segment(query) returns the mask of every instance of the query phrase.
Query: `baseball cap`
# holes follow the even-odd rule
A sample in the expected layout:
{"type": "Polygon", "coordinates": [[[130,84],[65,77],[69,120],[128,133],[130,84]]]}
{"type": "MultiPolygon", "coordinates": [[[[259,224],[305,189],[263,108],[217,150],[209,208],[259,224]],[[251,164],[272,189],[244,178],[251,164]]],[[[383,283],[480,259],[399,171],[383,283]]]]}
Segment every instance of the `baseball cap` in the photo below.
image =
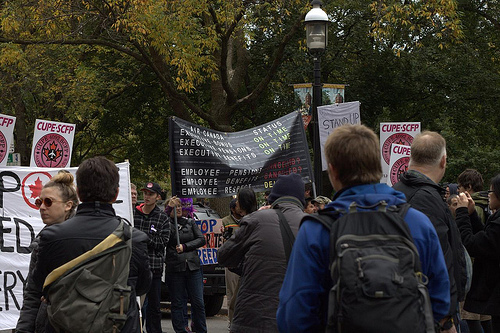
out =
{"type": "Polygon", "coordinates": [[[161,195],[161,190],[162,192],[161,186],[157,183],[151,182],[147,182],[141,190],[142,191],[147,191],[154,192],[160,195],[161,195]]]}
{"type": "Polygon", "coordinates": [[[318,196],[312,200],[312,203],[326,204],[325,205],[331,202],[332,201],[328,198],[324,196],[318,196]]]}

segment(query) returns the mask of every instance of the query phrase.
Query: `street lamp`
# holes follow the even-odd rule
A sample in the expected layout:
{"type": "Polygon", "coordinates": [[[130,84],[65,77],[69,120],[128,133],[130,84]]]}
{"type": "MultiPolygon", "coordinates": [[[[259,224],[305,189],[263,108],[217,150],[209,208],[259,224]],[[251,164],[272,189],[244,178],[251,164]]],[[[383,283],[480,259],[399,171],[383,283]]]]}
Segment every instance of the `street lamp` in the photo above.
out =
{"type": "Polygon", "coordinates": [[[306,35],[306,41],[309,52],[313,57],[314,63],[314,78],[313,89],[312,118],[314,157],[314,165],[315,195],[319,195],[318,191],[322,191],[322,174],[321,151],[319,136],[318,112],[317,107],[322,104],[322,87],[321,80],[320,57],[324,52],[326,48],[328,39],[328,16],[321,8],[322,2],[319,0],[313,0],[310,4],[314,7],[305,15],[306,35]]]}

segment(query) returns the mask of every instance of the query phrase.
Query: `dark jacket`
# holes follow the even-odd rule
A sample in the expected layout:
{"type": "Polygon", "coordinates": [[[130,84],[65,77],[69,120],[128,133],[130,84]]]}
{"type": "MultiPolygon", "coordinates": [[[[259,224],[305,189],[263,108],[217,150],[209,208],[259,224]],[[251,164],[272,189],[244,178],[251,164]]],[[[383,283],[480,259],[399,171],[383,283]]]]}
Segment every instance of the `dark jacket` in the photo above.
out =
{"type": "Polygon", "coordinates": [[[299,200],[292,197],[282,197],[273,202],[272,209],[260,210],[245,216],[240,221],[240,227],[229,240],[225,242],[218,252],[218,262],[227,267],[236,267],[243,260],[243,268],[235,308],[234,316],[231,326],[231,332],[277,332],[276,313],[279,302],[279,293],[286,272],[287,264],[280,227],[279,218],[275,210],[280,209],[283,213],[293,232],[296,236],[302,218],[305,214],[302,205],[299,200]]]}
{"type": "Polygon", "coordinates": [[[186,219],[180,216],[177,221],[180,244],[184,245],[184,251],[178,254],[176,249],[177,241],[174,219],[170,219],[171,236],[167,246],[166,257],[166,272],[180,272],[188,270],[192,271],[200,269],[200,260],[197,249],[205,245],[207,241],[193,218],[186,219]]]}
{"type": "Polygon", "coordinates": [[[470,312],[482,314],[500,315],[500,211],[490,216],[484,226],[479,219],[470,219],[468,213],[467,208],[458,208],[456,211],[456,221],[460,230],[463,243],[472,258],[474,257],[472,282],[470,290],[465,300],[464,309],[470,312]]]}
{"type": "Polygon", "coordinates": [[[434,226],[440,241],[448,271],[450,280],[450,315],[454,315],[457,311],[458,302],[463,301],[465,297],[465,287],[467,279],[465,256],[461,242],[459,230],[447,205],[443,200],[444,189],[423,174],[414,170],[410,170],[409,172],[402,174],[398,183],[393,186],[396,190],[403,192],[412,207],[424,213],[430,220],[434,226]]]}
{"type": "MultiPolygon", "coordinates": [[[[42,295],[42,288],[46,277],[53,270],[93,248],[116,229],[120,221],[116,216],[111,204],[96,202],[79,204],[75,217],[71,218],[60,224],[53,225],[45,228],[40,232],[38,259],[33,272],[34,291],[39,299],[42,295]]],[[[132,254],[128,284],[132,289],[129,309],[127,313],[128,318],[121,332],[140,332],[138,307],[136,300],[136,290],[140,295],[149,290],[151,276],[146,249],[147,236],[135,229],[132,235],[132,254]]],[[[56,331],[48,324],[47,333],[56,331]]]]}
{"type": "Polygon", "coordinates": [[[149,214],[145,214],[142,210],[144,204],[141,204],[134,209],[134,226],[148,235],[149,239],[148,244],[148,252],[151,269],[162,271],[165,259],[165,249],[169,241],[170,235],[170,226],[168,222],[168,216],[156,206],[154,208],[149,214]]]}
{"type": "Polygon", "coordinates": [[[37,263],[38,255],[38,250],[40,238],[38,235],[32,243],[30,247],[32,250],[28,273],[27,282],[23,291],[23,304],[20,312],[20,316],[17,323],[15,331],[18,332],[34,332],[41,333],[45,332],[45,326],[47,317],[46,312],[46,305],[40,301],[40,291],[35,290],[35,285],[33,279],[32,272],[37,263]]]}

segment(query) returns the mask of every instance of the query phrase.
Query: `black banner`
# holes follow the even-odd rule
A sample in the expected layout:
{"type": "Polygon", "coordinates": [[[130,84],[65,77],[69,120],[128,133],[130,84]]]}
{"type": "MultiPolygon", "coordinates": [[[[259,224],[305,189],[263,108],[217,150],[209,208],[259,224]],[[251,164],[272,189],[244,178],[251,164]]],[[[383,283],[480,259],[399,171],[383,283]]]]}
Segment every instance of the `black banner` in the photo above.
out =
{"type": "Polygon", "coordinates": [[[285,116],[260,126],[240,132],[227,133],[211,130],[175,117],[171,117],[169,123],[171,173],[173,194],[182,197],[223,197],[236,194],[240,188],[250,186],[257,192],[271,189],[279,174],[289,174],[294,172],[300,174],[305,182],[312,181],[311,163],[302,119],[300,112],[293,112],[285,116]]]}

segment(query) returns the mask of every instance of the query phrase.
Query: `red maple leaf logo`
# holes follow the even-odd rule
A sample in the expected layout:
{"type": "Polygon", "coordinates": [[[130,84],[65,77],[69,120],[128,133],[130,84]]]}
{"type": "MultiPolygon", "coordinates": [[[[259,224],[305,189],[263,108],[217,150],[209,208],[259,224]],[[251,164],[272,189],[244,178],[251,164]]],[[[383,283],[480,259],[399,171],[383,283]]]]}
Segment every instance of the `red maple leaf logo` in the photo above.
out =
{"type": "Polygon", "coordinates": [[[29,198],[37,198],[40,196],[43,185],[42,182],[39,177],[38,177],[34,185],[28,185],[31,192],[31,197],[29,198]]]}
{"type": "Polygon", "coordinates": [[[43,155],[47,158],[47,161],[54,161],[58,159],[58,158],[62,156],[62,150],[57,150],[57,144],[54,142],[52,142],[49,146],[49,148],[43,148],[42,151],[43,155]]]}

